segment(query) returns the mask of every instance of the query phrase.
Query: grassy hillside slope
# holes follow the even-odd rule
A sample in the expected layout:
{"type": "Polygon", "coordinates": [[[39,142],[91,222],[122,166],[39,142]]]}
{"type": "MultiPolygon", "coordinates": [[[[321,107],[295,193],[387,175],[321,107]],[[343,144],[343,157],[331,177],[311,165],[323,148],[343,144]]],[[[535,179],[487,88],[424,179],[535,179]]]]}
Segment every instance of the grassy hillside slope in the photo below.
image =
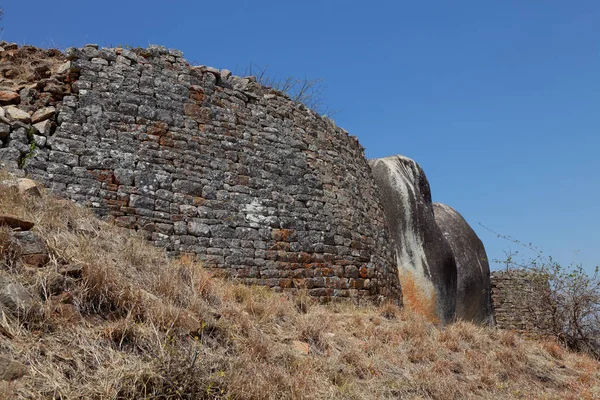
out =
{"type": "Polygon", "coordinates": [[[189,256],[173,261],[132,233],[96,219],[89,211],[43,192],[40,197],[20,195],[17,189],[0,184],[0,214],[9,214],[35,222],[34,231],[41,236],[49,248],[50,261],[41,268],[24,265],[8,228],[0,228],[0,277],[20,283],[38,298],[26,314],[14,316],[5,312],[0,315],[0,354],[25,365],[29,374],[10,382],[0,382],[0,398],[110,398],[353,399],[418,398],[450,399],[489,398],[591,399],[600,397],[600,364],[588,357],[567,352],[552,342],[526,341],[511,333],[459,322],[441,331],[413,311],[384,306],[337,304],[319,305],[306,296],[293,298],[261,288],[251,288],[214,278],[189,256]]]}

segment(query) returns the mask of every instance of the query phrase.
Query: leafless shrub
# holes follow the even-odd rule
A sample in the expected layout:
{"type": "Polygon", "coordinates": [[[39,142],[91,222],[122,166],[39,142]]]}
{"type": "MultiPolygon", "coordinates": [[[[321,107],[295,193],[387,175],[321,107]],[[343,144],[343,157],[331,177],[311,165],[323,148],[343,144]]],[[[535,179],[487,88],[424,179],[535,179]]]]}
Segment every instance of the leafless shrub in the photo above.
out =
{"type": "Polygon", "coordinates": [[[598,265],[589,276],[580,264],[572,264],[565,267],[530,243],[526,244],[507,236],[497,235],[516,244],[532,253],[533,257],[527,258],[520,255],[518,251],[506,253],[506,259],[493,261],[503,264],[507,269],[523,275],[523,288],[516,295],[520,303],[528,308],[529,313],[528,317],[536,330],[553,336],[562,344],[572,350],[584,352],[600,360],[600,278],[598,265]]]}
{"type": "Polygon", "coordinates": [[[330,117],[340,111],[331,109],[325,104],[324,97],[325,87],[323,78],[319,78],[311,79],[306,76],[300,78],[293,76],[282,77],[270,74],[269,66],[264,67],[260,67],[255,64],[251,63],[244,71],[243,75],[256,77],[258,83],[264,86],[270,87],[286,94],[295,102],[300,102],[310,109],[324,116],[330,117]]]}

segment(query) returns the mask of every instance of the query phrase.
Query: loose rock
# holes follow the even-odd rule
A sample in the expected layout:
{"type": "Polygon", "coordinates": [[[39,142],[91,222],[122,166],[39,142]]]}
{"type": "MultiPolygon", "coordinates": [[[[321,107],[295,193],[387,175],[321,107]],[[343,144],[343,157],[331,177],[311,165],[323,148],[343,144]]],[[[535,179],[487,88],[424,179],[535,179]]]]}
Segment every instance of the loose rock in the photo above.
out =
{"type": "Polygon", "coordinates": [[[310,354],[309,353],[310,348],[308,343],[300,341],[295,340],[291,343],[294,350],[295,350],[301,354],[306,355],[310,354]]]}
{"type": "Polygon", "coordinates": [[[11,281],[7,276],[0,276],[0,304],[1,304],[16,317],[21,317],[30,313],[37,303],[37,299],[22,285],[20,283],[11,281]]]}
{"type": "Polygon", "coordinates": [[[0,105],[17,104],[19,103],[20,99],[20,98],[19,94],[13,91],[0,90],[0,105]]]}
{"type": "Polygon", "coordinates": [[[55,107],[49,106],[50,107],[45,107],[40,109],[33,113],[31,117],[31,123],[33,123],[34,124],[50,118],[53,117],[56,111],[55,107]]]}
{"type": "Polygon", "coordinates": [[[41,196],[40,188],[38,184],[34,181],[30,179],[26,178],[18,178],[17,181],[17,187],[20,194],[37,197],[41,196]]]}
{"type": "Polygon", "coordinates": [[[26,112],[16,107],[12,106],[9,106],[5,108],[6,115],[11,119],[19,121],[26,123],[29,123],[31,119],[30,115],[26,112]]]}
{"type": "Polygon", "coordinates": [[[37,123],[33,125],[34,129],[37,130],[38,133],[43,136],[49,136],[51,132],[52,122],[48,119],[41,122],[37,123]]]}
{"type": "Polygon", "coordinates": [[[21,255],[23,262],[35,267],[40,267],[47,263],[49,258],[47,248],[44,242],[35,232],[29,231],[25,231],[23,232],[15,232],[13,236],[18,243],[21,249],[21,255]]]}
{"type": "Polygon", "coordinates": [[[0,380],[5,381],[12,381],[20,378],[28,373],[28,368],[23,364],[19,362],[15,361],[3,356],[0,356],[0,380]]]}
{"type": "Polygon", "coordinates": [[[28,231],[34,227],[34,223],[17,217],[12,215],[0,214],[0,226],[7,226],[14,230],[28,231]]]}

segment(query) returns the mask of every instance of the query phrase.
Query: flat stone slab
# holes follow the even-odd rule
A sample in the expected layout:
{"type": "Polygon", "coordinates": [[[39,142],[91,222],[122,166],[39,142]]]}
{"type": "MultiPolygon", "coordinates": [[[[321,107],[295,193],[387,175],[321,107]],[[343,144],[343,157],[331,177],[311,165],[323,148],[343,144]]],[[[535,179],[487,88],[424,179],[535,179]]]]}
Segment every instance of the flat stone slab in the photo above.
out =
{"type": "Polygon", "coordinates": [[[0,105],[5,105],[18,103],[20,101],[20,97],[18,93],[14,92],[15,91],[0,90],[0,105]]]}
{"type": "Polygon", "coordinates": [[[55,107],[50,106],[48,107],[44,107],[35,111],[31,117],[31,123],[35,124],[36,123],[46,120],[52,117],[53,117],[56,112],[56,111],[55,107]]]}
{"type": "Polygon", "coordinates": [[[14,120],[20,121],[25,123],[29,123],[31,119],[30,115],[26,112],[16,107],[9,106],[11,107],[5,107],[5,112],[8,117],[14,120]]]}
{"type": "Polygon", "coordinates": [[[0,226],[7,226],[15,230],[28,231],[34,227],[34,223],[14,216],[5,214],[0,214],[0,226]]]}

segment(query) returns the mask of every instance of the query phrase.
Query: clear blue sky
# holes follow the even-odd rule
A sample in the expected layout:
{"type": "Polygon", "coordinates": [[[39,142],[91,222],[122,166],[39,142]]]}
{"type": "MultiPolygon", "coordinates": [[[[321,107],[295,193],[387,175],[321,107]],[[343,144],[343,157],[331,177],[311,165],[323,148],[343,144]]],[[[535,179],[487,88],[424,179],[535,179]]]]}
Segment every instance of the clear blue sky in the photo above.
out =
{"type": "Polygon", "coordinates": [[[435,201],[445,202],[460,211],[483,239],[490,258],[501,258],[510,244],[497,238],[478,225],[533,243],[563,263],[580,262],[589,270],[600,261],[600,1],[582,1],[307,1],[151,1],[0,1],[5,10],[3,40],[59,48],[94,43],[104,46],[160,44],[182,50],[190,62],[241,71],[251,62],[269,68],[273,74],[323,78],[327,86],[325,97],[331,108],[343,110],[334,116],[338,124],[360,138],[368,157],[381,157],[399,153],[419,161],[429,177],[435,201]]]}

